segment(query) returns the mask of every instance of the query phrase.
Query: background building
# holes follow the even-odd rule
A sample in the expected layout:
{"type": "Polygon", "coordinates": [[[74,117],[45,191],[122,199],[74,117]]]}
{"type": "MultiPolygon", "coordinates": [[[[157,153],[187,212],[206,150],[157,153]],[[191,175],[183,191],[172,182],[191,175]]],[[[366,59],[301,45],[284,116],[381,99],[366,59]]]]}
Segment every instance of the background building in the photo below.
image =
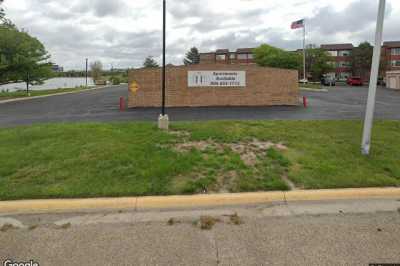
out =
{"type": "MultiPolygon", "coordinates": [[[[333,59],[331,62],[335,70],[327,74],[330,75],[339,81],[345,81],[350,77],[356,74],[352,64],[352,55],[355,48],[353,44],[349,43],[344,43],[340,44],[322,44],[320,47],[328,52],[333,59]]],[[[204,53],[200,53],[200,64],[255,64],[253,48],[239,48],[234,52],[230,52],[229,49],[219,49],[214,52],[204,53]]],[[[386,71],[395,71],[400,70],[400,41],[390,41],[388,42],[384,42],[382,47],[381,68],[380,77],[386,77],[386,71]]],[[[362,78],[367,82],[369,81],[369,70],[362,78]]],[[[296,51],[298,52],[302,52],[302,48],[296,51]]]]}
{"type": "Polygon", "coordinates": [[[64,72],[64,68],[58,65],[53,64],[52,66],[52,70],[55,72],[64,72]]]}
{"type": "Polygon", "coordinates": [[[394,41],[390,42],[384,42],[383,47],[382,55],[386,61],[387,70],[390,71],[396,70],[400,70],[400,41],[394,41]]]}
{"type": "Polygon", "coordinates": [[[229,49],[219,49],[214,52],[204,53],[200,53],[200,64],[255,64],[253,50],[253,48],[240,48],[234,52],[230,52],[229,49]]]}
{"type": "Polygon", "coordinates": [[[348,77],[352,76],[353,72],[352,67],[352,52],[354,48],[353,44],[347,43],[345,44],[325,44],[321,45],[321,48],[327,51],[334,60],[332,63],[335,69],[334,72],[328,74],[335,77],[338,80],[347,80],[348,77]]]}

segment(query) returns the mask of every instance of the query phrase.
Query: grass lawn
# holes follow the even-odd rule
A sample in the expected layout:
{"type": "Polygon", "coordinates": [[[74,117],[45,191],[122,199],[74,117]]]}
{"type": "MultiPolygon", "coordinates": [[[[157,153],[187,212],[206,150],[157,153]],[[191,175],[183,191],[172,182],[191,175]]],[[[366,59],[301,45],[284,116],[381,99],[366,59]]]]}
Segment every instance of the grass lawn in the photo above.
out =
{"type": "Polygon", "coordinates": [[[299,86],[301,88],[305,88],[319,90],[323,89],[323,86],[320,84],[303,83],[302,83],[300,83],[299,86]]]}
{"type": "Polygon", "coordinates": [[[75,88],[64,88],[45,90],[30,90],[30,96],[23,90],[12,92],[10,92],[0,91],[0,100],[4,100],[18,98],[30,97],[37,96],[41,96],[61,93],[78,91],[86,89],[86,87],[77,87],[75,88]]]}
{"type": "Polygon", "coordinates": [[[290,179],[297,187],[306,189],[317,188],[367,187],[378,186],[400,186],[400,121],[380,121],[374,125],[372,155],[368,157],[360,156],[361,123],[354,121],[275,121],[219,122],[173,123],[170,133],[159,131],[153,123],[124,123],[98,124],[94,123],[37,125],[29,127],[6,128],[0,129],[0,199],[119,196],[182,194],[222,192],[281,190],[290,189],[285,179],[290,179]]]}

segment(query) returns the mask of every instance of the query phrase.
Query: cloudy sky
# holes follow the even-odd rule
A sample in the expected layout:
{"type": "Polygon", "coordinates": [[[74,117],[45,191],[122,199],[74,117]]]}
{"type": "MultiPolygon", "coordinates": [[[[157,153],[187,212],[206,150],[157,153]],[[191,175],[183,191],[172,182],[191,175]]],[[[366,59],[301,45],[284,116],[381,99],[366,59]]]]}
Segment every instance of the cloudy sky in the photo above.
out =
{"type": "MultiPolygon", "coordinates": [[[[255,47],[262,43],[267,43],[290,50],[302,47],[302,30],[290,30],[291,22],[305,17],[307,21],[308,43],[320,44],[325,43],[350,42],[357,44],[362,41],[373,41],[378,1],[374,0],[212,0],[167,0],[168,6],[167,62],[180,64],[186,50],[193,46],[197,47],[203,52],[214,50],[218,48],[228,48],[232,50],[238,48],[255,47]]],[[[83,69],[86,56],[91,60],[101,60],[106,68],[113,66],[120,68],[141,66],[146,56],[152,55],[159,61],[161,52],[162,24],[162,0],[5,0],[4,7],[9,18],[18,26],[41,40],[52,55],[52,60],[68,69],[83,69]]],[[[400,40],[400,0],[387,0],[384,40],[400,40]]]]}

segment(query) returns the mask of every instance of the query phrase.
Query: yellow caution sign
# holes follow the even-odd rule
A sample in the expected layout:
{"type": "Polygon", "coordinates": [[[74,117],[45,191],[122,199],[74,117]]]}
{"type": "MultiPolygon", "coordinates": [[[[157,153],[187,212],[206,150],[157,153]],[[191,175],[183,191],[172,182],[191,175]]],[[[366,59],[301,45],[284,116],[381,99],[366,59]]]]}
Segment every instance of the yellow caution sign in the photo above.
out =
{"type": "Polygon", "coordinates": [[[135,94],[139,89],[139,87],[136,81],[132,81],[129,86],[129,91],[135,94]]]}

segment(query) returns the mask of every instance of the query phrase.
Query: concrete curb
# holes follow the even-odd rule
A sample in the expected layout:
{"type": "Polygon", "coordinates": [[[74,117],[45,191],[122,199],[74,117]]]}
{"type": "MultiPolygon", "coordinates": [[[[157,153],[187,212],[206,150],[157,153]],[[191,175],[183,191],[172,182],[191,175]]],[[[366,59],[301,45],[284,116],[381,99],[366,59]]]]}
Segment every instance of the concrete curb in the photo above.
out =
{"type": "Polygon", "coordinates": [[[95,88],[79,90],[80,91],[73,91],[69,92],[57,93],[46,95],[37,96],[29,97],[18,98],[0,101],[0,104],[4,104],[7,103],[25,101],[35,99],[45,98],[50,97],[63,95],[80,93],[83,92],[96,90],[106,88],[114,86],[112,85],[108,85],[110,86],[95,87],[95,88]]]}
{"type": "Polygon", "coordinates": [[[400,188],[362,188],[360,189],[338,189],[316,190],[304,190],[285,192],[263,192],[249,193],[223,194],[180,196],[131,197],[117,198],[72,199],[36,200],[0,201],[0,214],[31,213],[50,213],[61,212],[84,211],[107,209],[115,210],[126,209],[130,209],[142,211],[146,210],[163,209],[173,209],[229,206],[274,203],[284,203],[292,201],[315,201],[334,200],[357,199],[400,199],[400,188]]]}

